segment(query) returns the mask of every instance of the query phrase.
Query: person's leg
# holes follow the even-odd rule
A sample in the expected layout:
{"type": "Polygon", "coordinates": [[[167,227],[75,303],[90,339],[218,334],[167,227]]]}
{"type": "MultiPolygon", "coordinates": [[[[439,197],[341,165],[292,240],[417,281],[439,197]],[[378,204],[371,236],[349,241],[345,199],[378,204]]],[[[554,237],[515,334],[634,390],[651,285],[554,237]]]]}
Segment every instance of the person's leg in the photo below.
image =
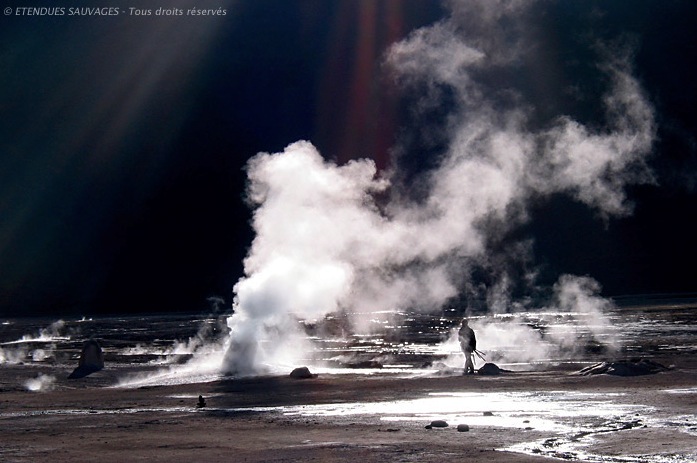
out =
{"type": "Polygon", "coordinates": [[[472,353],[467,351],[466,353],[465,351],[465,373],[474,373],[474,367],[472,359],[472,353]]]}

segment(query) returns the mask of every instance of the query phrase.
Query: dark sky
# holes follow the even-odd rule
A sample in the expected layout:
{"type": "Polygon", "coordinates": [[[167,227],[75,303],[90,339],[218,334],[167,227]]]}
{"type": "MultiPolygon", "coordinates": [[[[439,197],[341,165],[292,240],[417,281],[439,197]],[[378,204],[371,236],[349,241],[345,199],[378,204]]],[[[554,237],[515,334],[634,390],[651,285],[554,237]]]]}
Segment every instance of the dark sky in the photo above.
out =
{"type": "MultiPolygon", "coordinates": [[[[381,64],[385,49],[417,27],[431,24],[446,13],[439,2],[420,0],[288,0],[161,1],[166,8],[224,8],[225,16],[157,16],[157,2],[108,3],[121,8],[120,16],[70,16],[70,7],[105,6],[97,2],[2,2],[13,11],[0,18],[0,316],[190,311],[208,309],[207,297],[220,296],[231,302],[233,285],[242,274],[242,261],[253,237],[249,224],[251,213],[244,202],[245,162],[259,151],[274,152],[299,139],[311,140],[324,155],[340,163],[358,157],[372,157],[380,168],[391,167],[390,151],[410,128],[404,97],[391,85],[381,64]],[[65,8],[61,16],[18,16],[17,6],[65,8]],[[127,9],[135,3],[153,11],[151,16],[133,16],[127,9]]],[[[542,1],[539,20],[563,63],[556,78],[538,79],[531,63],[530,91],[544,116],[545,107],[553,110],[570,88],[592,92],[589,61],[589,37],[611,40],[624,36],[636,41],[635,71],[657,112],[658,137],[650,163],[658,183],[630,188],[628,193],[635,206],[633,216],[605,220],[563,196],[535,206],[523,233],[535,237],[535,256],[544,277],[553,282],[560,273],[589,274],[601,283],[605,295],[697,292],[695,228],[697,216],[697,49],[697,4],[690,1],[542,1]]],[[[594,120],[593,104],[575,99],[576,117],[594,120]]],[[[417,170],[429,167],[429,158],[403,156],[401,160],[417,170]]]]}

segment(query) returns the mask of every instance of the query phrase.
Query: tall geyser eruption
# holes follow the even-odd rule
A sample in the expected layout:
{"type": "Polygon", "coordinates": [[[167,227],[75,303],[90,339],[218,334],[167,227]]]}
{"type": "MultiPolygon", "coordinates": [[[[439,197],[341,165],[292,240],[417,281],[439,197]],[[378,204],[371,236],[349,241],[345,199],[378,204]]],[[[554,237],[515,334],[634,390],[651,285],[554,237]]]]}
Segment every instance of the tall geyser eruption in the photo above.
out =
{"type": "MultiPolygon", "coordinates": [[[[595,96],[604,109],[604,125],[587,125],[561,112],[541,123],[536,117],[534,101],[527,101],[513,80],[498,88],[494,75],[509,75],[539,49],[529,11],[532,1],[485,1],[449,2],[451,13],[447,19],[418,30],[390,48],[385,57],[385,68],[410,95],[413,115],[438,109],[447,113],[432,130],[446,142],[434,167],[403,182],[397,158],[392,172],[379,174],[371,159],[355,160],[340,166],[328,160],[308,141],[293,142],[281,153],[260,153],[248,162],[249,200],[254,208],[253,225],[256,235],[245,261],[245,276],[235,284],[234,314],[227,320],[231,333],[227,343],[223,371],[244,374],[259,372],[269,365],[291,364],[302,343],[297,318],[318,318],[335,311],[359,312],[410,309],[434,311],[468,288],[473,270],[485,267],[495,278],[488,289],[491,308],[505,306],[508,275],[504,266],[497,263],[502,254],[509,259],[529,259],[529,243],[517,242],[495,252],[487,244],[527,222],[529,205],[554,195],[565,194],[607,218],[632,212],[624,191],[627,185],[654,181],[645,162],[655,135],[653,110],[631,70],[631,49],[620,45],[594,45],[600,60],[596,72],[604,77],[605,94],[595,96]],[[411,194],[409,187],[416,183],[420,194],[411,194]]],[[[564,275],[554,287],[559,305],[603,306],[597,296],[598,286],[591,278],[564,275]]]]}

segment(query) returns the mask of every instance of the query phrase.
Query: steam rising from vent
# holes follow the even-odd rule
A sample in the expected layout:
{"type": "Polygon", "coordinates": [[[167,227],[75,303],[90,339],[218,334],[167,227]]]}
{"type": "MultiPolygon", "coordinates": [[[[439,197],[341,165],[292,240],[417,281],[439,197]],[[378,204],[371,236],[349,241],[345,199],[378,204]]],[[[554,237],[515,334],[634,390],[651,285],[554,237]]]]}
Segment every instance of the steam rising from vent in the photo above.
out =
{"type": "MultiPolygon", "coordinates": [[[[529,243],[515,243],[497,252],[487,245],[526,222],[528,205],[554,194],[565,193],[606,217],[628,214],[631,210],[624,192],[625,185],[653,181],[644,159],[649,154],[654,136],[653,112],[631,70],[628,50],[603,48],[604,63],[598,67],[610,84],[600,102],[605,107],[606,123],[602,128],[590,127],[562,113],[545,125],[532,123],[532,104],[513,88],[494,88],[486,78],[488,72],[514,72],[517,58],[536,49],[525,26],[527,2],[480,2],[453,3],[451,18],[415,32],[389,50],[385,63],[403,89],[420,96],[413,101],[415,114],[442,107],[448,113],[439,127],[426,127],[447,141],[436,167],[415,177],[422,195],[415,199],[401,177],[398,157],[392,174],[379,176],[373,161],[364,159],[338,165],[325,159],[309,141],[292,143],[281,153],[260,153],[248,163],[249,200],[254,209],[253,225],[256,235],[245,262],[245,275],[235,286],[234,314],[227,321],[232,334],[227,342],[224,371],[248,374],[303,361],[303,342],[298,329],[298,318],[318,318],[335,311],[360,312],[412,309],[433,311],[474,285],[470,272],[483,267],[495,276],[488,290],[490,305],[504,312],[517,303],[507,297],[508,274],[499,259],[527,258],[529,243]]],[[[562,276],[556,288],[558,308],[588,311],[601,319],[604,301],[596,295],[599,289],[591,278],[562,276]]]]}
{"type": "Polygon", "coordinates": [[[37,392],[41,391],[43,392],[52,390],[55,386],[56,378],[53,376],[43,374],[39,374],[36,378],[29,379],[25,381],[24,386],[28,391],[37,392]]]}
{"type": "MultiPolygon", "coordinates": [[[[599,296],[600,287],[593,278],[568,275],[562,275],[552,289],[553,293],[549,306],[540,307],[534,313],[535,324],[543,324],[535,327],[527,319],[531,312],[522,312],[515,314],[504,314],[470,319],[470,325],[485,344],[489,361],[506,364],[547,362],[582,357],[586,350],[601,350],[606,353],[614,353],[619,348],[616,331],[606,314],[613,306],[612,302],[599,296]]],[[[456,328],[451,330],[448,338],[441,347],[441,353],[448,354],[445,363],[451,367],[462,367],[462,360],[456,328]]]]}

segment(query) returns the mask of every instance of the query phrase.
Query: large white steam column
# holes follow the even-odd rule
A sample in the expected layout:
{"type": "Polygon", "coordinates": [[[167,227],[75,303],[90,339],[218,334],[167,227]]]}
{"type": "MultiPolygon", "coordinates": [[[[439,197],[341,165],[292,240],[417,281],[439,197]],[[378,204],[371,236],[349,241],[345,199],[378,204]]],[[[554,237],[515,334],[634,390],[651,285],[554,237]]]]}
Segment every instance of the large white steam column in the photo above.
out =
{"type": "MultiPolygon", "coordinates": [[[[372,160],[359,160],[340,166],[324,159],[308,141],[293,143],[280,153],[256,155],[249,163],[249,199],[254,208],[253,225],[256,235],[245,262],[245,275],[235,286],[234,314],[227,320],[231,331],[222,370],[239,374],[250,374],[304,364],[306,346],[298,331],[298,318],[317,318],[339,309],[378,310],[435,310],[463,289],[467,267],[486,262],[489,272],[498,271],[486,248],[487,238],[497,237],[526,222],[529,202],[563,192],[606,217],[630,213],[623,188],[629,184],[653,181],[644,159],[650,153],[655,132],[653,110],[631,70],[630,53],[620,48],[604,50],[598,72],[607,77],[608,87],[597,103],[605,108],[605,127],[588,127],[562,113],[542,129],[531,129],[529,103],[512,89],[505,89],[511,97],[501,104],[501,90],[477,79],[499,69],[515,74],[515,60],[544,46],[531,43],[538,35],[524,33],[534,26],[526,10],[531,2],[480,1],[450,2],[451,17],[415,32],[390,48],[385,61],[399,83],[416,96],[416,110],[441,106],[446,96],[450,112],[438,133],[446,135],[448,144],[437,167],[418,177],[421,201],[406,201],[397,191],[410,185],[390,185],[390,178],[379,179],[372,160]],[[373,195],[384,191],[379,209],[373,195]]],[[[593,283],[582,284],[586,295],[562,300],[563,304],[595,301],[593,283]]],[[[558,285],[579,284],[567,275],[558,285]]],[[[527,59],[544,60],[557,55],[545,54],[527,59]]],[[[510,277],[500,268],[500,282],[510,277]]],[[[505,293],[496,298],[506,304],[505,293]]]]}
{"type": "Polygon", "coordinates": [[[257,234],[245,263],[245,276],[235,286],[234,315],[227,321],[232,333],[225,362],[226,371],[243,374],[254,373],[266,367],[290,364],[302,357],[304,348],[302,337],[298,335],[297,318],[314,318],[339,309],[341,301],[346,300],[353,285],[355,269],[362,259],[360,254],[366,251],[361,242],[366,229],[378,229],[383,220],[371,204],[371,193],[384,188],[384,183],[375,179],[376,171],[374,164],[367,160],[353,162],[341,167],[327,163],[309,142],[296,142],[281,153],[257,155],[249,164],[248,173],[250,182],[249,199],[257,207],[252,224],[257,234]]]}

